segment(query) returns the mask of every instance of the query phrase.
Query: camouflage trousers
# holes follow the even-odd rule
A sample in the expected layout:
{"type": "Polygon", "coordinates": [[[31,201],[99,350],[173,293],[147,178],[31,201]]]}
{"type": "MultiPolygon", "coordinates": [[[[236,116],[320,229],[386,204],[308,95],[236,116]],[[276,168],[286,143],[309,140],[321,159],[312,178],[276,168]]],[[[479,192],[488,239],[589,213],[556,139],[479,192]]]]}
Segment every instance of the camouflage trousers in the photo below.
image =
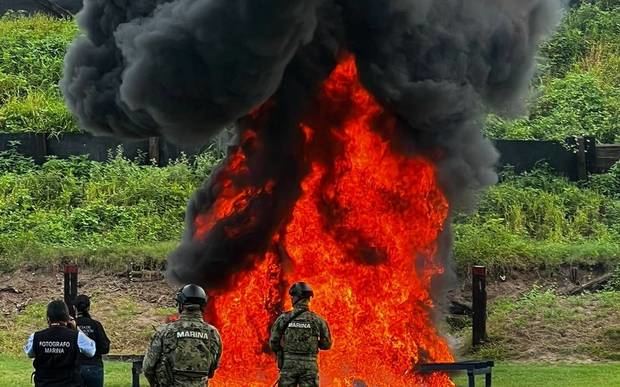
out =
{"type": "Polygon", "coordinates": [[[318,367],[316,359],[285,359],[282,368],[280,371],[280,376],[278,386],[281,387],[318,387],[319,385],[318,367]]]}

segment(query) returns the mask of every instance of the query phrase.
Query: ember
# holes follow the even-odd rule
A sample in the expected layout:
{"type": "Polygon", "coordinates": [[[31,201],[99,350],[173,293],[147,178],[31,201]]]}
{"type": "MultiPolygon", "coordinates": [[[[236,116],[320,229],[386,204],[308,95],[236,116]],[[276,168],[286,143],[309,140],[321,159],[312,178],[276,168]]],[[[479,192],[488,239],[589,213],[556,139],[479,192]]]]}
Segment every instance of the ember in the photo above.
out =
{"type": "MultiPolygon", "coordinates": [[[[304,152],[309,171],[302,183],[302,193],[295,205],[290,220],[276,236],[269,253],[259,259],[252,270],[237,274],[232,287],[214,295],[207,317],[220,328],[226,351],[221,368],[213,382],[213,386],[268,386],[277,378],[274,358],[266,349],[269,327],[282,308],[283,291],[292,281],[305,280],[312,284],[317,296],[311,307],[329,320],[335,341],[334,349],[320,355],[321,381],[331,386],[351,386],[362,381],[371,386],[421,385],[440,386],[453,385],[445,375],[422,376],[412,373],[414,364],[424,361],[451,361],[452,357],[446,343],[437,333],[430,318],[432,303],[429,293],[431,279],[444,271],[434,260],[435,242],[448,215],[448,204],[437,185],[433,164],[421,157],[410,157],[395,153],[389,135],[395,131],[396,121],[386,113],[358,81],[354,59],[348,56],[336,68],[322,87],[313,116],[301,123],[306,138],[304,152]]],[[[268,191],[268,187],[251,187],[244,190],[225,188],[209,211],[196,217],[194,237],[200,238],[209,232],[210,226],[235,212],[247,209],[249,196],[268,191]]],[[[241,147],[230,155],[218,179],[224,187],[235,187],[226,177],[245,172],[241,147]]]]}

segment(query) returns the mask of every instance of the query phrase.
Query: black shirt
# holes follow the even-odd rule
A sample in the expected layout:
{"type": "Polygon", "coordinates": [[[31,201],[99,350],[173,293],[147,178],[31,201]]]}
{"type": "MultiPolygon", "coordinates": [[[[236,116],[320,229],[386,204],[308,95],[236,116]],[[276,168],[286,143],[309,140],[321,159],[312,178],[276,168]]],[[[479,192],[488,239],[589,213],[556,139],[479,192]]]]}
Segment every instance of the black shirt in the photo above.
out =
{"type": "Polygon", "coordinates": [[[76,320],[76,323],[80,330],[96,343],[96,352],[92,359],[80,354],[80,365],[96,365],[103,366],[101,355],[109,353],[110,346],[110,342],[101,323],[99,321],[92,319],[88,314],[80,314],[76,320]]]}

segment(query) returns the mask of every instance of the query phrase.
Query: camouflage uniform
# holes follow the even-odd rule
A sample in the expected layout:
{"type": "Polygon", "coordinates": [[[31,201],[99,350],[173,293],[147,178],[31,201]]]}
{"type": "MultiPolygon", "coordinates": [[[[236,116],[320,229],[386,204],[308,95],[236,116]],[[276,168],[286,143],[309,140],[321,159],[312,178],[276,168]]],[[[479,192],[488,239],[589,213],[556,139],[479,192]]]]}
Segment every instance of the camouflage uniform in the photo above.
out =
{"type": "Polygon", "coordinates": [[[332,342],[328,326],[325,320],[309,310],[308,299],[302,299],[295,304],[293,311],[282,314],[273,325],[271,330],[270,345],[272,350],[277,353],[283,351],[283,361],[280,371],[279,387],[319,387],[317,356],[319,350],[326,350],[331,348],[332,342]],[[284,326],[291,316],[291,314],[301,312],[294,320],[288,323],[288,328],[284,326]]]}
{"type": "Polygon", "coordinates": [[[216,328],[204,322],[200,309],[183,309],[179,320],[160,327],[155,334],[145,356],[143,363],[144,373],[151,386],[164,387],[202,387],[208,385],[208,378],[212,377],[219,363],[222,352],[222,345],[220,335],[216,328]]]}

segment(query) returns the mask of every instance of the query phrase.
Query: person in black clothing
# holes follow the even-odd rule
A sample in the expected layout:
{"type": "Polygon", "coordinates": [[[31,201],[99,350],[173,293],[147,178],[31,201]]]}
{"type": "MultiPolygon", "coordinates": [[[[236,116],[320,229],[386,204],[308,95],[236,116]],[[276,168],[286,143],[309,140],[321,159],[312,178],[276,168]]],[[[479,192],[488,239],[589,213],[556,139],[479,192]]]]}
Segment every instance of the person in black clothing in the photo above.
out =
{"type": "Polygon", "coordinates": [[[81,387],[79,368],[79,358],[81,353],[87,357],[92,357],[96,351],[95,342],[87,337],[84,333],[77,329],[75,323],[70,316],[67,305],[61,299],[49,303],[47,309],[48,328],[31,334],[24,348],[25,352],[30,358],[34,358],[33,365],[35,369],[34,376],[35,387],[81,387]]]}
{"type": "Polygon", "coordinates": [[[80,365],[82,381],[84,387],[103,387],[104,375],[103,361],[101,355],[108,353],[110,348],[110,342],[101,323],[91,317],[89,313],[90,307],[90,300],[88,296],[84,295],[79,295],[75,300],[74,304],[76,309],[77,315],[76,321],[78,328],[96,343],[96,353],[91,359],[83,355],[80,356],[80,365]]]}

